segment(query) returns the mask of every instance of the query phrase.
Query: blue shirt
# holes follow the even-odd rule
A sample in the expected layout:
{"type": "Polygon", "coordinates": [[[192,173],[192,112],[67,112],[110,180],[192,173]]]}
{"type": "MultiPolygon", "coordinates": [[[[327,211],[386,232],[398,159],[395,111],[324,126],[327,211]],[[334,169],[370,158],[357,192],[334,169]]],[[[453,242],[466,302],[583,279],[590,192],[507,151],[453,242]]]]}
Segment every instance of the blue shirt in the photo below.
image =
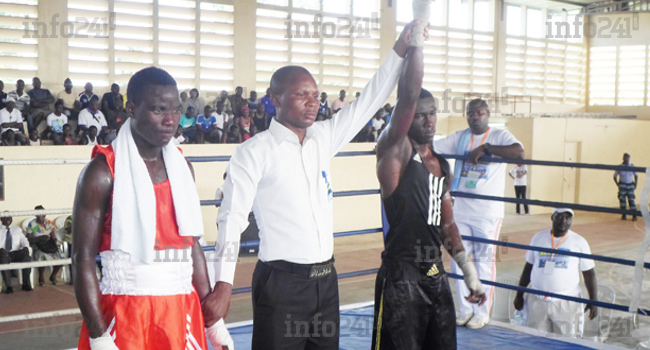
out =
{"type": "MultiPolygon", "coordinates": [[[[634,183],[634,177],[637,176],[637,173],[632,171],[624,171],[616,170],[614,175],[615,177],[619,176],[619,181],[620,183],[629,184],[634,183]]],[[[634,165],[630,163],[631,164],[627,165],[629,167],[634,167],[634,165]]],[[[627,166],[623,163],[619,166],[627,166]]]]}
{"type": "Polygon", "coordinates": [[[203,114],[200,114],[196,119],[196,125],[200,127],[203,131],[207,132],[210,131],[213,127],[213,125],[217,123],[217,121],[216,117],[212,115],[207,120],[203,114]]]}
{"type": "Polygon", "coordinates": [[[259,101],[264,105],[265,111],[268,115],[272,117],[275,116],[276,112],[275,107],[272,103],[270,98],[271,97],[265,96],[259,101]]]}

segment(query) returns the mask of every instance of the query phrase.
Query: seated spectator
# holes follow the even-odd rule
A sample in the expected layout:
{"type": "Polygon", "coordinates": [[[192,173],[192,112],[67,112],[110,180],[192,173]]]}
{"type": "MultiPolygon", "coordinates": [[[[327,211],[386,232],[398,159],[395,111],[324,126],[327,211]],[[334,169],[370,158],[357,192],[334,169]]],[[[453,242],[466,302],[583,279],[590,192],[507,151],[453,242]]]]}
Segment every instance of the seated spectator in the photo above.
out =
{"type": "Polygon", "coordinates": [[[205,105],[205,102],[203,98],[199,97],[199,90],[195,88],[194,88],[190,90],[190,96],[187,101],[188,107],[192,106],[197,113],[203,110],[205,105]]]}
{"type": "Polygon", "coordinates": [[[363,143],[364,142],[375,142],[376,139],[373,132],[372,127],[371,125],[367,124],[366,124],[363,128],[355,137],[351,142],[363,143]]]}
{"type": "Polygon", "coordinates": [[[81,109],[81,103],[77,99],[78,96],[72,92],[73,85],[71,80],[68,77],[64,82],[64,89],[58,93],[56,98],[63,101],[63,112],[68,118],[76,120],[81,109]]]}
{"type": "Polygon", "coordinates": [[[257,129],[255,125],[256,124],[251,124],[250,129],[250,131],[243,134],[242,137],[242,142],[244,142],[251,138],[257,134],[257,129]]]}
{"type": "Polygon", "coordinates": [[[391,114],[392,114],[393,107],[391,107],[390,103],[387,103],[384,107],[384,117],[386,121],[386,124],[390,123],[391,114]]]}
{"type": "Polygon", "coordinates": [[[257,100],[257,95],[256,91],[251,91],[250,93],[250,97],[246,100],[249,110],[254,111],[258,110],[257,109],[257,105],[260,103],[258,99],[257,100]]]}
{"type": "Polygon", "coordinates": [[[39,136],[38,131],[37,129],[33,129],[29,131],[29,145],[32,146],[38,146],[42,145],[42,142],[39,136]]]}
{"type": "Polygon", "coordinates": [[[33,77],[33,89],[28,92],[30,99],[30,103],[29,116],[27,120],[29,129],[36,128],[43,122],[48,115],[52,113],[51,104],[56,100],[49,90],[41,88],[41,80],[37,77],[33,77]]]}
{"type": "Polygon", "coordinates": [[[101,144],[109,144],[116,136],[115,132],[109,129],[106,119],[102,112],[99,109],[99,100],[92,98],[89,103],[88,107],[79,112],[79,130],[86,135],[92,125],[99,131],[99,140],[101,144]]]}
{"type": "Polygon", "coordinates": [[[4,83],[1,79],[0,81],[0,109],[6,108],[5,107],[5,102],[7,98],[7,93],[4,92],[4,83]]]}
{"type": "Polygon", "coordinates": [[[219,132],[218,134],[218,138],[216,141],[217,143],[221,142],[222,137],[230,118],[230,116],[224,112],[221,106],[218,106],[216,110],[211,114],[216,117],[217,121],[216,125],[219,132]]]}
{"type": "Polygon", "coordinates": [[[212,108],[209,106],[204,106],[204,113],[198,116],[196,124],[197,126],[197,143],[202,144],[206,142],[213,143],[217,143],[220,134],[218,129],[217,120],[216,116],[213,115],[212,108]]]}
{"type": "Polygon", "coordinates": [[[65,145],[76,145],[77,143],[77,139],[74,133],[70,124],[65,124],[63,127],[63,132],[65,139],[65,145]]]}
{"type": "MultiPolygon", "coordinates": [[[[32,261],[29,251],[29,242],[20,227],[16,226],[12,226],[12,216],[6,216],[1,218],[2,226],[0,229],[0,264],[20,263],[32,261]]],[[[23,283],[22,288],[25,291],[32,291],[33,289],[30,282],[31,270],[29,267],[22,270],[22,279],[23,283]]],[[[6,286],[4,293],[9,294],[13,293],[13,289],[11,285],[11,270],[2,270],[2,277],[6,286]]]]}
{"type": "MultiPolygon", "coordinates": [[[[45,215],[37,215],[36,218],[29,223],[26,235],[29,242],[34,248],[34,261],[49,261],[60,260],[61,256],[59,248],[60,243],[58,241],[55,234],[56,229],[53,222],[46,219],[45,215]]],[[[58,283],[56,277],[62,266],[54,266],[49,279],[54,286],[58,283]]],[[[44,275],[45,267],[39,267],[39,285],[44,286],[44,275]]],[[[36,210],[44,210],[43,206],[39,205],[34,208],[36,210]]]]}
{"type": "Polygon", "coordinates": [[[228,99],[228,94],[226,90],[222,90],[219,98],[215,100],[213,105],[214,110],[218,110],[220,106],[223,112],[224,113],[229,116],[229,120],[233,114],[232,109],[232,105],[229,98],[228,99]]]}
{"type": "Polygon", "coordinates": [[[83,92],[79,94],[79,101],[81,105],[81,110],[88,108],[89,104],[92,99],[97,99],[95,100],[99,101],[99,96],[95,95],[93,92],[93,85],[89,82],[87,82],[84,87],[84,91],[83,92]]]}
{"type": "Polygon", "coordinates": [[[124,102],[123,95],[119,93],[120,88],[118,84],[115,83],[111,85],[111,92],[108,92],[103,95],[101,103],[101,112],[105,115],[108,126],[111,130],[119,130],[127,118],[124,107],[124,102]]]}
{"type": "Polygon", "coordinates": [[[177,128],[176,132],[174,135],[173,139],[176,144],[185,144],[186,142],[186,140],[184,136],[183,135],[183,128],[179,125],[177,128]]]}
{"type": "Polygon", "coordinates": [[[188,104],[188,100],[187,102],[188,96],[187,92],[184,91],[180,93],[181,105],[182,105],[181,112],[183,114],[185,114],[187,110],[188,104]]]}
{"type": "MultiPolygon", "coordinates": [[[[43,133],[44,137],[53,141],[55,145],[63,145],[65,142],[65,136],[63,133],[63,125],[67,124],[68,120],[67,116],[63,112],[63,100],[58,100],[55,104],[55,112],[51,113],[47,118],[47,126],[43,133]]],[[[31,136],[31,130],[30,133],[31,136]]]]}
{"type": "Polygon", "coordinates": [[[235,117],[239,117],[241,114],[241,109],[243,106],[247,106],[247,102],[245,98],[244,99],[242,95],[243,93],[243,89],[241,86],[237,86],[239,87],[236,87],[235,94],[230,96],[229,98],[231,103],[233,114],[235,117]]]}
{"type": "Polygon", "coordinates": [[[381,116],[383,109],[383,108],[377,111],[373,117],[371,121],[371,125],[373,130],[375,133],[375,137],[378,137],[379,135],[376,131],[380,130],[385,123],[385,121],[381,116]]]}
{"type": "Polygon", "coordinates": [[[341,90],[340,93],[339,98],[335,100],[332,104],[332,111],[333,113],[337,113],[340,109],[347,107],[349,104],[349,102],[345,101],[346,94],[346,90],[341,90]]]}
{"type": "Polygon", "coordinates": [[[195,141],[197,133],[196,120],[197,120],[195,112],[194,107],[188,105],[186,113],[181,115],[181,119],[180,120],[179,125],[183,130],[183,134],[186,141],[191,142],[195,141]]]}
{"type": "Polygon", "coordinates": [[[263,131],[268,129],[268,121],[269,117],[266,113],[264,109],[264,105],[260,102],[257,106],[257,110],[254,110],[253,118],[253,122],[256,127],[258,131],[263,131]]]}
{"type": "Polygon", "coordinates": [[[331,115],[331,111],[329,103],[327,100],[328,95],[324,92],[322,92],[321,95],[320,104],[319,108],[318,113],[322,118],[321,120],[325,120],[329,118],[331,115]]]}
{"type": "Polygon", "coordinates": [[[228,131],[224,136],[222,142],[222,143],[227,144],[238,144],[242,142],[241,134],[237,125],[233,125],[229,127],[228,131]]]}
{"type": "Polygon", "coordinates": [[[27,138],[21,131],[23,128],[23,118],[21,112],[15,107],[15,101],[13,97],[8,97],[5,103],[5,107],[0,112],[0,122],[1,132],[3,136],[7,130],[12,130],[14,135],[13,138],[22,145],[27,145],[27,138]]]}
{"type": "Polygon", "coordinates": [[[80,144],[83,145],[89,145],[94,146],[100,144],[98,143],[97,134],[97,129],[94,125],[89,128],[87,133],[85,135],[80,138],[80,144]]]}
{"type": "Polygon", "coordinates": [[[264,105],[264,108],[265,112],[269,117],[269,119],[273,118],[275,116],[276,112],[275,107],[271,101],[270,88],[267,88],[266,93],[266,95],[260,99],[260,103],[264,105]]]}
{"type": "MultiPolygon", "coordinates": [[[[581,271],[588,291],[590,300],[597,300],[597,287],[594,260],[557,254],[528,250],[526,254],[526,263],[519,282],[519,286],[526,287],[531,283],[531,288],[552,293],[575,297],[580,297],[581,293],[579,271],[581,271]]],[[[589,320],[597,316],[597,307],[593,305],[585,306],[579,303],[532,294],[528,294],[524,301],[524,292],[517,292],[514,305],[517,310],[525,309],[525,321],[528,326],[549,333],[576,336],[582,334],[584,311],[590,310],[589,320]]],[[[555,209],[551,217],[552,221],[552,228],[536,233],[529,244],[536,247],[558,249],[567,251],[591,254],[589,245],[583,237],[570,230],[575,213],[570,209],[555,209]]]]}
{"type": "Polygon", "coordinates": [[[27,119],[29,113],[30,97],[24,90],[25,84],[23,80],[19,79],[16,83],[16,90],[12,91],[7,94],[7,98],[12,98],[15,103],[15,107],[19,110],[21,114],[23,119],[27,119]]]}
{"type": "Polygon", "coordinates": [[[251,118],[249,114],[250,110],[247,106],[243,106],[241,110],[241,116],[240,116],[238,121],[238,125],[242,134],[250,132],[251,120],[251,118]]]}
{"type": "Polygon", "coordinates": [[[9,129],[4,133],[2,135],[2,146],[21,146],[21,142],[20,144],[15,138],[15,134],[13,130],[9,129]]]}

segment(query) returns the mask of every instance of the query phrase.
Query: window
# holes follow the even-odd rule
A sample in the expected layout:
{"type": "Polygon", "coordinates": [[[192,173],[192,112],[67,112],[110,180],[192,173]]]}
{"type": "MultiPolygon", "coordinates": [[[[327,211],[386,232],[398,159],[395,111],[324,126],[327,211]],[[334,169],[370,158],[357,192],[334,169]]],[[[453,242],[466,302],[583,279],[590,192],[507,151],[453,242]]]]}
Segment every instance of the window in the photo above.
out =
{"type": "Polygon", "coordinates": [[[581,14],[581,10],[572,10],[567,13],[567,20],[569,28],[569,36],[567,39],[568,42],[573,43],[583,43],[584,33],[585,28],[584,23],[584,15],[581,14]]]}
{"type": "Polygon", "coordinates": [[[258,8],[256,11],[256,67],[257,91],[264,91],[268,88],[272,74],[276,69],[288,64],[289,60],[289,41],[287,37],[288,12],[258,8]]]}
{"type": "Polygon", "coordinates": [[[323,5],[323,12],[328,13],[340,14],[345,15],[350,14],[351,7],[350,0],[326,0],[322,1],[323,5]]]}
{"type": "Polygon", "coordinates": [[[493,8],[494,8],[489,1],[483,0],[478,0],[474,2],[474,30],[478,31],[489,32],[493,32],[494,30],[493,17],[494,19],[493,8]]]}
{"type": "Polygon", "coordinates": [[[508,35],[517,36],[522,36],[522,31],[521,20],[522,22],[521,13],[521,8],[518,6],[507,5],[507,10],[506,19],[507,23],[506,30],[508,35]]]}
{"type": "Polygon", "coordinates": [[[544,30],[544,22],[542,16],[542,11],[537,9],[532,9],[528,8],[527,11],[526,23],[527,27],[527,36],[533,38],[543,38],[545,35],[544,30]]]}
{"type": "Polygon", "coordinates": [[[38,36],[52,34],[49,24],[45,26],[37,25],[38,17],[38,0],[0,0],[0,77],[4,81],[7,91],[12,91],[14,82],[21,79],[29,82],[37,73],[38,69],[38,36]]]}
{"type": "Polygon", "coordinates": [[[230,91],[234,91],[233,80],[233,62],[234,58],[233,47],[233,6],[202,1],[200,5],[200,38],[199,42],[200,50],[200,90],[204,90],[216,92],[223,90],[230,91]]]}
{"type": "MultiPolygon", "coordinates": [[[[443,2],[447,3],[446,0],[437,0],[432,2],[430,12],[430,27],[436,27],[445,26],[446,21],[445,11],[443,2]]],[[[413,20],[412,0],[397,0],[397,21],[403,23],[407,23],[413,20]]],[[[398,31],[401,32],[401,29],[398,31]]]]}
{"type": "Polygon", "coordinates": [[[590,48],[590,68],[589,91],[589,99],[590,105],[615,105],[616,99],[616,77],[617,47],[609,46],[611,47],[594,47],[590,48]]]}
{"type": "Polygon", "coordinates": [[[636,46],[623,46],[619,47],[617,87],[617,105],[622,106],[643,106],[644,102],[646,86],[645,70],[646,64],[646,45],[638,45],[636,46]]]}
{"type": "Polygon", "coordinates": [[[453,28],[462,29],[469,29],[469,21],[470,9],[467,0],[448,0],[449,6],[449,26],[453,28]]]}
{"type": "Polygon", "coordinates": [[[75,86],[84,86],[86,82],[90,82],[96,87],[107,87],[109,83],[109,0],[97,0],[90,3],[83,0],[68,0],[68,21],[74,24],[75,34],[68,39],[68,61],[69,77],[75,86]],[[97,30],[89,30],[94,22],[97,30]],[[88,29],[77,30],[85,27],[88,29]]]}

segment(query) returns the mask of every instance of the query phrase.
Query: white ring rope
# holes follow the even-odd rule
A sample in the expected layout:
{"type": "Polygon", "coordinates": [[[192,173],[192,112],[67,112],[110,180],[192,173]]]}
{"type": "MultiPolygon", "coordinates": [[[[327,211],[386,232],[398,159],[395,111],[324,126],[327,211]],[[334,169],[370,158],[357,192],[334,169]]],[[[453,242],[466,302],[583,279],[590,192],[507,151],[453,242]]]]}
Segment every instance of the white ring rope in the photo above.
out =
{"type": "Polygon", "coordinates": [[[74,164],[85,164],[89,163],[91,159],[46,159],[24,160],[8,160],[0,160],[0,166],[5,165],[41,165],[74,164]]]}
{"type": "Polygon", "coordinates": [[[50,215],[71,214],[73,209],[69,209],[61,209],[39,210],[17,211],[8,211],[0,212],[0,217],[12,217],[31,216],[50,215]]]}
{"type": "Polygon", "coordinates": [[[45,267],[51,266],[68,265],[72,264],[71,258],[66,258],[68,259],[52,260],[40,261],[32,262],[16,263],[4,264],[0,265],[0,271],[7,270],[12,270],[28,268],[45,267]]]}
{"type": "Polygon", "coordinates": [[[650,247],[650,209],[648,205],[650,197],[650,167],[646,169],[646,176],[644,185],[638,205],[642,214],[645,226],[645,236],[638,250],[636,259],[634,275],[632,296],[629,309],[631,313],[639,309],[642,289],[642,285],[644,274],[644,260],[649,247],[650,247]]]}

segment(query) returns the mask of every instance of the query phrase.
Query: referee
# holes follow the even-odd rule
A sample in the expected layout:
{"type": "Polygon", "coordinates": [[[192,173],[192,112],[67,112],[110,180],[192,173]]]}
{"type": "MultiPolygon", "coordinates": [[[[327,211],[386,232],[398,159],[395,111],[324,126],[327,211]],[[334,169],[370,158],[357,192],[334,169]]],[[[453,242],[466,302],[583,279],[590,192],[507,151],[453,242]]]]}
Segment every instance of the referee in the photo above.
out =
{"type": "Polygon", "coordinates": [[[278,111],[269,129],[237,147],[230,161],[223,190],[224,198],[217,220],[219,231],[216,249],[215,269],[217,282],[213,291],[202,304],[207,327],[226,315],[229,308],[241,232],[248,226],[248,216],[252,207],[260,230],[259,260],[253,273],[252,290],[254,321],[252,349],[339,349],[339,306],[337,276],[333,263],[333,223],[332,206],[333,194],[329,162],[359,131],[386,100],[395,87],[409,46],[412,23],[406,26],[383,65],[364,89],[360,98],[325,121],[315,123],[319,105],[319,92],[315,80],[306,69],[296,66],[287,66],[277,70],[271,78],[271,101],[278,111]]]}

